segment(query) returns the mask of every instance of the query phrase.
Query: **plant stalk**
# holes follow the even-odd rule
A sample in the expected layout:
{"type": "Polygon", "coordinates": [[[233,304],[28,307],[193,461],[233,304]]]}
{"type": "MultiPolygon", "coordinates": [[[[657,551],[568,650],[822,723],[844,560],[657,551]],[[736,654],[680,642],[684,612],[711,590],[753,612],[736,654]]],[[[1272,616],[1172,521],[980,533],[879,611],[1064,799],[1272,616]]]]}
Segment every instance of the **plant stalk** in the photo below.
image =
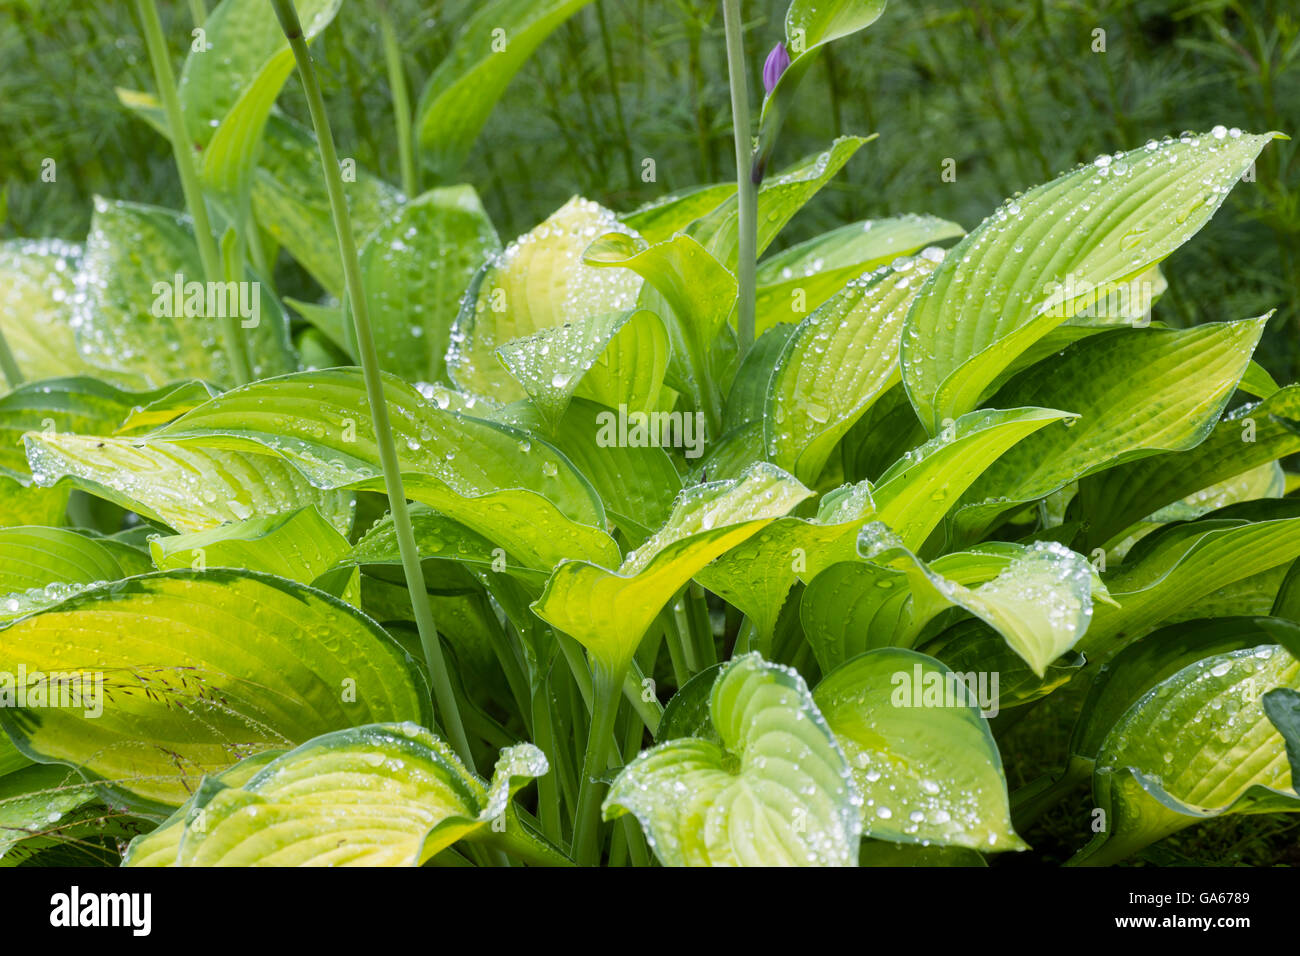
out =
{"type": "MultiPolygon", "coordinates": [[[[137,7],[159,95],[162,100],[175,160],[187,208],[193,223],[196,241],[206,280],[215,282],[223,279],[223,261],[213,234],[202,190],[194,164],[192,152],[173,73],[163,34],[155,0],[137,0],[137,7]]],[[[238,316],[231,310],[226,310],[229,314],[222,318],[224,344],[235,383],[244,384],[251,379],[249,364],[244,350],[238,316]]]]}
{"type": "Polygon", "coordinates": [[[400,47],[387,2],[380,2],[376,6],[382,32],[384,51],[393,106],[401,175],[402,190],[408,198],[414,198],[418,191],[418,179],[412,144],[412,114],[400,47]]]}
{"type": "Polygon", "coordinates": [[[579,865],[592,866],[599,864],[599,792],[601,787],[596,778],[606,773],[615,719],[621,695],[622,677],[613,673],[602,664],[593,662],[593,710],[579,791],[572,855],[579,865]]]}
{"type": "Polygon", "coordinates": [[[392,516],[404,572],[441,722],[459,758],[473,771],[474,763],[428,599],[389,420],[381,373],[361,280],[360,267],[332,133],[316,73],[292,0],[272,0],[278,18],[294,54],[317,139],[345,276],[351,318],[364,378],[392,516]]]}
{"type": "Polygon", "coordinates": [[[758,173],[754,168],[748,85],[748,72],[743,43],[743,25],[739,0],[722,0],[735,143],[738,208],[738,243],[736,276],[738,281],[737,324],[740,357],[746,355],[754,341],[755,323],[755,294],[757,243],[757,205],[758,173]]]}
{"type": "Polygon", "coordinates": [[[4,335],[0,329],[0,368],[10,389],[17,388],[24,380],[20,369],[4,335]]]}

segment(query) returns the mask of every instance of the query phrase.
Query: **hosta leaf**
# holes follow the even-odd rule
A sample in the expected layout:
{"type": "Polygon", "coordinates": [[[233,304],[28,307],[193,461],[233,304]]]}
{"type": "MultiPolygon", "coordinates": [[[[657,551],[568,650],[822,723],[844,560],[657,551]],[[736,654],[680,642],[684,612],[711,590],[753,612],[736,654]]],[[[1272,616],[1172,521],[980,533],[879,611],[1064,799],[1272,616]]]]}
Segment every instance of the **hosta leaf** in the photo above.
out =
{"type": "MultiPolygon", "coordinates": [[[[599,498],[564,455],[543,440],[518,429],[445,410],[393,376],[385,376],[384,386],[407,497],[431,506],[504,547],[530,567],[549,568],[564,557],[581,556],[615,564],[619,550],[604,529],[605,517],[599,498]]],[[[382,471],[362,376],[357,369],[336,369],[287,376],[234,389],[191,411],[159,432],[157,437],[188,447],[245,449],[278,454],[319,487],[384,490],[382,471]]]]}
{"type": "MultiPolygon", "coordinates": [[[[806,157],[776,175],[765,180],[759,188],[757,206],[757,253],[761,255],[791,218],[828,182],[834,177],[860,147],[875,137],[876,133],[866,137],[848,136],[837,138],[826,151],[806,157]]],[[[727,268],[733,268],[736,262],[738,238],[738,208],[734,194],[706,216],[696,222],[688,232],[727,268]]]]}
{"type": "MultiPolygon", "coordinates": [[[[206,49],[190,52],[182,71],[178,91],[189,137],[199,154],[200,172],[206,184],[222,193],[236,195],[243,189],[270,110],[294,66],[293,55],[271,7],[259,0],[223,0],[203,23],[206,49]]],[[[295,0],[305,39],[309,40],[326,27],[340,8],[340,0],[295,0]]]]}
{"type": "MultiPolygon", "coordinates": [[[[1050,663],[1042,676],[1036,674],[1008,645],[999,633],[979,619],[967,618],[944,630],[937,639],[924,643],[924,652],[941,660],[957,673],[986,672],[996,682],[995,707],[999,712],[1039,700],[1078,676],[1087,661],[1081,654],[1066,655],[1050,663]]],[[[1099,592],[1094,583],[1094,601],[1104,600],[1104,591],[1099,592]]]]}
{"type": "Polygon", "coordinates": [[[110,547],[91,537],[60,528],[27,526],[0,529],[0,620],[8,619],[57,602],[89,585],[117,580],[151,570],[145,555],[131,549],[110,547]]]}
{"type": "MultiPolygon", "coordinates": [[[[1100,158],[1005,204],[960,242],[926,285],[906,320],[902,348],[903,379],[919,417],[934,434],[946,418],[955,418],[977,406],[988,385],[1030,345],[1071,316],[1075,299],[1094,289],[1106,289],[1141,274],[1168,256],[1206,223],[1273,135],[1203,136],[1184,137],[1100,158]]],[[[1107,381],[1120,382],[1124,377],[1112,372],[1107,381]]]]}
{"type": "Polygon", "coordinates": [[[1273,687],[1300,688],[1300,661],[1279,644],[1265,645],[1217,654],[1187,665],[1143,694],[1111,728],[1097,754],[1093,783],[1095,804],[1106,813],[1106,828],[1070,862],[1101,866],[1117,861],[1170,834],[1207,818],[1228,814],[1300,810],[1282,736],[1267,717],[1260,697],[1273,687]]]}
{"type": "Polygon", "coordinates": [[[33,485],[25,485],[15,479],[0,473],[0,527],[27,525],[50,526],[64,524],[70,489],[66,486],[55,488],[43,488],[33,485]]]}
{"type": "Polygon", "coordinates": [[[454,176],[468,154],[491,111],[516,72],[543,40],[591,0],[488,0],[477,7],[443,60],[431,75],[421,95],[414,120],[423,155],[443,178],[454,176]]]}
{"type": "Polygon", "coordinates": [[[782,324],[769,329],[760,334],[746,355],[733,381],[724,409],[723,429],[728,432],[753,422],[761,422],[767,400],[767,392],[773,369],[785,350],[786,344],[798,327],[790,324],[782,324]]]}
{"type": "Polygon", "coordinates": [[[1032,501],[1089,474],[1158,452],[1196,447],[1213,430],[1262,332],[1264,319],[1210,324],[1186,330],[1122,329],[1082,340],[1015,379],[992,400],[998,406],[1031,405],[1066,408],[1078,414],[1077,424],[1057,424],[1022,442],[987,469],[969,489],[956,519],[961,533],[972,537],[986,530],[1017,503],[1032,501]]]}
{"type": "Polygon", "coordinates": [[[940,662],[917,652],[892,648],[869,651],[832,670],[814,689],[813,698],[844,752],[863,801],[861,808],[864,836],[901,842],[960,846],[987,851],[1025,849],[1012,828],[1007,787],[997,746],[980,709],[979,690],[987,690],[989,674],[955,674],[940,662]]]}
{"type": "Polygon", "coordinates": [[[1072,419],[1071,414],[1051,408],[1026,407],[1003,410],[982,410],[964,415],[938,435],[904,455],[879,477],[874,492],[880,519],[892,529],[908,547],[919,548],[953,505],[980,475],[1011,448],[1044,427],[1072,419]]]}
{"type": "Polygon", "coordinates": [[[773,369],[764,416],[769,458],[806,482],[814,482],[840,439],[881,393],[898,380],[897,354],[903,319],[920,285],[943,257],[937,248],[919,256],[901,258],[865,277],[852,281],[799,325],[773,369]]]}
{"type": "Polygon", "coordinates": [[[656,314],[640,310],[620,328],[608,345],[577,384],[574,394],[613,409],[625,406],[630,411],[651,411],[663,405],[665,398],[663,384],[671,354],[671,347],[667,329],[656,314]]]}
{"type": "Polygon", "coordinates": [[[914,635],[919,625],[950,605],[960,607],[988,623],[1002,634],[1008,644],[1041,678],[1049,664],[1076,644],[1090,625],[1093,609],[1093,571],[1084,557],[1055,542],[1037,542],[1025,547],[1005,546],[992,554],[977,552],[955,553],[928,565],[911,553],[885,525],[878,523],[866,526],[859,536],[858,550],[869,562],[905,573],[911,592],[910,629],[914,635]],[[970,572],[960,565],[973,562],[977,579],[1011,553],[1015,554],[996,575],[972,589],[960,581],[970,572]]]}
{"type": "Polygon", "coordinates": [[[642,754],[620,772],[603,805],[606,819],[631,812],[639,821],[658,859],[666,866],[855,866],[861,833],[860,802],[846,760],[798,673],[750,654],[734,659],[720,673],[710,696],[710,716],[722,744],[695,738],[669,741],[642,754]]]}
{"type": "Polygon", "coordinates": [[[917,418],[900,382],[885,391],[867,411],[849,430],[840,442],[841,461],[846,479],[855,481],[867,479],[874,481],[905,454],[926,442],[928,434],[917,418]]]}
{"type": "MultiPolygon", "coordinates": [[[[252,205],[259,223],[328,293],[341,300],[345,294],[345,280],[328,198],[322,178],[318,148],[312,133],[274,114],[267,123],[262,151],[252,184],[252,205]]],[[[348,183],[346,192],[354,235],[359,246],[380,226],[393,219],[401,207],[401,196],[395,188],[377,177],[357,168],[355,182],[348,183]]]]}
{"type": "Polygon", "coordinates": [[[772,635],[780,611],[791,589],[798,580],[812,581],[822,570],[835,563],[855,558],[857,533],[865,523],[874,517],[874,506],[869,487],[865,484],[838,489],[824,497],[816,517],[810,519],[783,517],[717,559],[695,576],[699,582],[747,615],[752,621],[764,648],[772,635]]]}
{"type": "Polygon", "coordinates": [[[353,496],[345,491],[318,489],[289,464],[271,454],[198,447],[145,437],[117,438],[54,433],[30,433],[24,437],[35,482],[50,486],[65,479],[75,486],[182,532],[202,531],[229,522],[316,505],[341,532],[351,528],[353,496]]]}
{"type": "Polygon", "coordinates": [[[1198,661],[1235,651],[1279,645],[1300,654],[1300,626],[1272,617],[1226,617],[1182,622],[1164,627],[1125,648],[1100,666],[1071,735],[1070,754],[1091,763],[1097,759],[1107,735],[1119,719],[1152,688],[1198,661]]]}
{"type": "Polygon", "coordinates": [[[454,186],[431,190],[401,207],[395,216],[379,227],[361,250],[361,266],[368,307],[382,369],[412,381],[445,381],[444,359],[461,296],[483,262],[500,249],[500,241],[472,186],[454,186]]]}
{"type": "Polygon", "coordinates": [[[71,319],[83,247],[58,239],[0,241],[0,329],[22,375],[28,380],[40,379],[86,371],[90,368],[77,350],[75,332],[71,319]]]}
{"type": "Polygon", "coordinates": [[[87,784],[76,772],[64,766],[30,766],[0,777],[0,861],[0,865],[12,865],[7,858],[28,839],[38,839],[58,824],[63,817],[96,800],[98,796],[94,787],[87,784]]]}
{"type": "Polygon", "coordinates": [[[589,375],[604,380],[595,387],[599,392],[615,399],[610,406],[641,410],[650,405],[657,396],[667,358],[667,344],[662,322],[650,311],[636,310],[588,317],[545,329],[503,345],[498,350],[500,359],[553,429],[562,417],[576,391],[589,375]],[[619,396],[623,376],[633,375],[635,356],[630,349],[643,340],[652,344],[645,368],[651,375],[642,394],[635,394],[632,386],[619,396]],[[611,363],[597,369],[598,361],[607,354],[611,363]],[[627,334],[622,345],[616,343],[627,334]]]}
{"type": "Polygon", "coordinates": [[[1293,789],[1299,789],[1297,782],[1300,777],[1300,692],[1287,688],[1277,688],[1266,693],[1262,699],[1265,713],[1286,742],[1286,750],[1291,772],[1293,789]]]}
{"type": "Polygon", "coordinates": [[[1242,406],[1225,415],[1201,443],[1186,452],[1152,456],[1107,470],[1080,483],[1078,502],[1088,521],[1086,547],[1102,547],[1137,522],[1180,499],[1300,451],[1300,431],[1294,423],[1300,420],[1300,385],[1278,389],[1261,402],[1242,406]]]}
{"type": "Polygon", "coordinates": [[[624,224],[652,244],[667,240],[677,233],[683,231],[692,223],[715,209],[724,201],[735,194],[735,183],[724,183],[702,186],[690,187],[651,201],[634,210],[619,217],[624,224]]]}
{"type": "MultiPolygon", "coordinates": [[[[68,377],[27,383],[0,397],[0,468],[25,480],[27,473],[27,461],[21,436],[31,431],[111,435],[129,421],[138,421],[145,408],[168,397],[176,390],[170,387],[141,392],[124,391],[104,382],[88,377],[68,377]]],[[[188,393],[189,386],[180,386],[188,393]]]]}
{"type": "Polygon", "coordinates": [[[649,540],[628,555],[616,571],[586,562],[570,561],[559,565],[534,608],[539,617],[578,640],[598,663],[616,676],[624,669],[661,607],[705,565],[788,511],[809,495],[808,490],[787,474],[767,463],[756,463],[740,478],[687,487],[680,495],[667,522],[649,540]]]}
{"type": "Polygon", "coordinates": [[[502,368],[495,354],[497,348],[515,339],[585,317],[633,309],[641,283],[639,277],[626,271],[602,271],[582,262],[582,254],[595,237],[622,229],[613,213],[592,202],[575,197],[545,221],[492,258],[471,284],[453,327],[446,363],[451,379],[460,389],[504,402],[524,397],[524,392],[502,368]]]}
{"type": "Polygon", "coordinates": [[[116,791],[150,806],[179,806],[201,778],[259,750],[292,746],[324,732],[369,722],[408,719],[428,723],[428,693],[416,664],[373,621],[327,594],[278,578],[247,571],[161,572],[91,589],[54,607],[13,622],[3,632],[0,660],[8,673],[71,674],[84,680],[81,707],[33,707],[0,707],[0,724],[26,754],[42,762],[68,762],[116,791]]]}
{"type": "MultiPolygon", "coordinates": [[[[182,866],[417,866],[459,839],[479,836],[507,812],[512,792],[548,770],[545,755],[530,743],[503,750],[492,783],[487,786],[468,770],[443,741],[413,723],[364,726],[324,735],[274,759],[241,786],[213,787],[190,813],[176,863],[182,866]]],[[[506,818],[506,832],[521,825],[511,812],[506,818]]]]}
{"type": "Polygon", "coordinates": [[[155,829],[132,840],[122,857],[122,865],[132,867],[163,867],[176,865],[187,822],[200,796],[206,796],[214,785],[239,787],[250,779],[269,763],[285,752],[281,750],[267,750],[245,758],[227,769],[209,776],[196,794],[188,799],[155,829]]]}
{"type": "Polygon", "coordinates": [[[616,267],[614,274],[624,275],[627,269],[644,279],[648,287],[641,293],[640,304],[656,312],[664,321],[672,348],[667,369],[668,381],[675,388],[690,395],[696,408],[714,408],[722,399],[711,370],[711,346],[726,326],[737,296],[736,278],[723,265],[694,239],[683,233],[651,246],[636,237],[614,232],[600,237],[584,252],[583,261],[590,266],[616,267]]]}
{"type": "Polygon", "coordinates": [[[260,571],[307,584],[333,568],[350,549],[349,541],[313,506],[298,511],[257,517],[200,532],[152,538],[149,551],[158,570],[219,567],[260,571]]]}
{"type": "Polygon", "coordinates": [[[1143,540],[1127,558],[1124,565],[1106,576],[1106,584],[1118,607],[1099,607],[1091,629],[1079,649],[1091,658],[1108,651],[1117,644],[1139,638],[1161,623],[1192,615],[1187,613],[1201,597],[1300,557],[1300,518],[1282,510],[1254,521],[1232,517],[1232,507],[1192,522],[1171,526],[1143,540]]]}
{"type": "Polygon", "coordinates": [[[240,334],[256,377],[271,376],[295,367],[288,341],[287,321],[277,302],[256,282],[202,284],[206,279],[190,227],[177,214],[161,208],[97,198],[84,258],[84,294],[78,297],[72,320],[77,329],[79,351],[90,364],[155,387],[193,377],[221,384],[231,382],[232,374],[222,342],[222,314],[234,314],[240,319],[240,334]],[[180,280],[182,291],[179,311],[174,287],[180,280]],[[191,283],[204,294],[191,300],[191,283]],[[203,314],[186,315],[191,305],[203,314]]]}
{"type": "Polygon", "coordinates": [[[930,216],[909,215],[901,217],[852,223],[827,232],[768,257],[758,267],[756,279],[756,330],[760,333],[778,323],[799,323],[851,280],[900,257],[912,254],[933,243],[963,235],[964,231],[956,224],[930,216]]]}

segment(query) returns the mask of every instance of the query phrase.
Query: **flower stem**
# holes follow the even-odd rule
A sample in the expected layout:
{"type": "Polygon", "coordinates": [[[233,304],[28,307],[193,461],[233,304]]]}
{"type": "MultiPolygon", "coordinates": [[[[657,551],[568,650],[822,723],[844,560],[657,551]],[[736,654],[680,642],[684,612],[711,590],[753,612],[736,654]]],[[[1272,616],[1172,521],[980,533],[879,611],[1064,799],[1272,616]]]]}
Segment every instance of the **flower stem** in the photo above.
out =
{"type": "Polygon", "coordinates": [[[408,198],[414,198],[418,191],[418,179],[412,144],[412,117],[408,91],[402,61],[400,47],[387,2],[379,2],[376,7],[382,31],[384,51],[393,106],[401,174],[402,189],[408,198]]]}
{"type": "MultiPolygon", "coordinates": [[[[193,222],[196,242],[206,280],[216,282],[224,279],[223,261],[213,235],[202,190],[194,164],[189,138],[159,18],[155,0],[137,0],[137,9],[142,23],[146,45],[166,117],[169,135],[187,209],[193,222]]],[[[223,317],[223,340],[235,384],[244,384],[252,378],[243,346],[238,317],[232,310],[226,310],[229,314],[223,317]]]]}
{"type": "Polygon", "coordinates": [[[390,425],[382,377],[371,328],[361,278],[359,262],[331,129],[316,73],[292,0],[271,0],[294,54],[317,140],[344,272],[352,322],[362,367],[392,516],[404,572],[441,722],[458,756],[473,771],[474,767],[471,751],[449,676],[426,591],[390,425]]]}
{"type": "Polygon", "coordinates": [[[755,281],[757,250],[757,185],[754,174],[747,69],[743,41],[743,27],[739,0],[722,0],[734,130],[738,200],[738,243],[736,276],[738,281],[737,322],[740,356],[744,356],[753,344],[755,328],[755,281]]]}

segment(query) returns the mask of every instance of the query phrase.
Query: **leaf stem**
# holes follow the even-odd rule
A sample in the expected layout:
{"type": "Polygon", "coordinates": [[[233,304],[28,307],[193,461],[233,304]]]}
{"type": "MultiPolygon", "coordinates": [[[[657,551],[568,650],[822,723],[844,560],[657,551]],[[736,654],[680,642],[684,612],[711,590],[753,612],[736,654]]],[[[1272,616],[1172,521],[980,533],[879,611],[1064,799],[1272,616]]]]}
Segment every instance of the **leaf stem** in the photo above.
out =
{"type": "MultiPolygon", "coordinates": [[[[215,282],[223,279],[223,261],[211,228],[204,197],[195,167],[185,122],[155,0],[137,0],[136,5],[142,23],[145,41],[167,121],[169,136],[187,208],[193,223],[196,242],[206,279],[215,282]]],[[[231,310],[225,310],[228,314],[222,317],[223,339],[235,384],[243,384],[252,379],[240,332],[239,317],[231,310]]]]}
{"type": "Polygon", "coordinates": [[[738,226],[737,279],[738,283],[737,320],[740,357],[746,355],[754,341],[755,323],[755,283],[757,248],[757,183],[754,170],[747,70],[743,40],[743,26],[739,0],[722,0],[734,131],[738,198],[738,226]]]}
{"type": "Polygon", "coordinates": [[[23,376],[4,335],[0,328],[0,368],[10,389],[17,388],[24,380],[23,376]]]}
{"type": "Polygon", "coordinates": [[[376,7],[382,31],[384,51],[394,114],[401,175],[402,189],[408,199],[416,197],[418,190],[418,176],[412,144],[412,115],[400,47],[387,2],[379,2],[376,7]]]}
{"type": "Polygon", "coordinates": [[[316,73],[292,0],[272,0],[278,18],[294,54],[317,140],[344,272],[352,322],[364,378],[392,516],[405,576],[441,722],[458,756],[473,771],[472,755],[439,640],[427,594],[388,415],[388,408],[361,279],[361,272],[332,133],[316,73]]]}
{"type": "Polygon", "coordinates": [[[580,865],[591,866],[599,863],[599,792],[602,786],[597,780],[607,769],[613,729],[621,694],[622,677],[615,674],[601,663],[593,662],[593,712],[580,783],[572,856],[580,865]]]}

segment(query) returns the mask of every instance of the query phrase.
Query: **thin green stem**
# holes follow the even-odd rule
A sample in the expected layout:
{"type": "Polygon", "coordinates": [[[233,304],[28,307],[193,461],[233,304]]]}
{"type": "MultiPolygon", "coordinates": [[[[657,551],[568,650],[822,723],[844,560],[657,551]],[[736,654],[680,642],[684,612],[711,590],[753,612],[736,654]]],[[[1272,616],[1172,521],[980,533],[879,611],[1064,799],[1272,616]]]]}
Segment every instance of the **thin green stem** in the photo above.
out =
{"type": "MultiPolygon", "coordinates": [[[[155,0],[137,0],[137,9],[142,22],[144,37],[167,122],[169,135],[187,208],[193,222],[196,242],[207,281],[221,281],[223,274],[223,261],[212,231],[203,194],[189,145],[189,138],[157,9],[155,0]]],[[[226,310],[228,314],[222,317],[224,343],[235,384],[245,384],[251,377],[247,356],[244,351],[238,317],[233,310],[226,310]]]]}
{"type": "Polygon", "coordinates": [[[734,131],[738,198],[737,321],[740,356],[744,356],[753,344],[755,328],[755,283],[757,248],[757,180],[760,174],[754,169],[747,71],[743,41],[743,26],[739,0],[722,0],[734,131]]]}
{"type": "Polygon", "coordinates": [[[204,0],[189,0],[189,6],[193,23],[196,28],[200,28],[204,27],[206,19],[206,8],[204,0]]]}
{"type": "Polygon", "coordinates": [[[595,5],[595,10],[607,72],[611,90],[611,96],[619,137],[624,159],[629,189],[636,189],[635,162],[621,99],[615,58],[606,16],[604,3],[599,0],[595,5]]]}
{"type": "Polygon", "coordinates": [[[622,678],[599,663],[593,666],[593,713],[583,765],[575,824],[575,830],[572,855],[580,865],[591,866],[599,863],[599,810],[601,785],[596,778],[604,774],[607,768],[614,724],[621,695],[622,678]]]}
{"type": "Polygon", "coordinates": [[[441,722],[455,751],[468,768],[474,768],[471,750],[453,690],[427,594],[390,425],[382,377],[364,296],[359,262],[334,141],[316,73],[292,0],[272,0],[279,21],[294,54],[317,139],[344,271],[352,321],[364,378],[392,516],[405,576],[441,722]]]}
{"type": "Polygon", "coordinates": [[[412,114],[400,47],[387,2],[380,2],[376,7],[381,27],[385,57],[394,113],[403,191],[409,199],[417,195],[418,187],[417,171],[412,144],[412,114]]]}

